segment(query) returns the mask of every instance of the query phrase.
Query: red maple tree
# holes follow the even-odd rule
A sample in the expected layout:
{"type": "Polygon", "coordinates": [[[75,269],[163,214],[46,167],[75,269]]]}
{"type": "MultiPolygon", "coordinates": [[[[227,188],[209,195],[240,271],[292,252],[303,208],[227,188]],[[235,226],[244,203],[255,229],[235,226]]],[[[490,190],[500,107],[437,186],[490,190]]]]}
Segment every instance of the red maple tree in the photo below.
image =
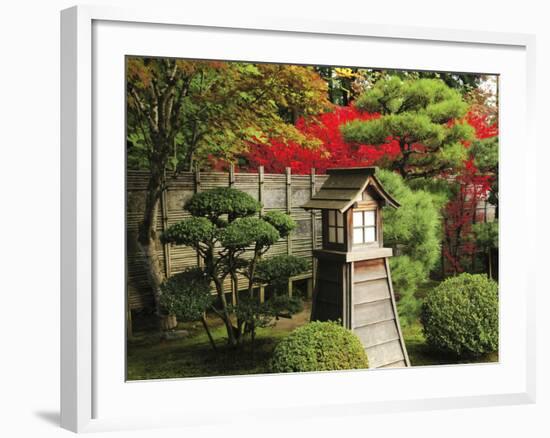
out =
{"type": "MultiPolygon", "coordinates": [[[[321,145],[315,149],[289,140],[276,138],[264,143],[251,144],[247,153],[242,157],[244,163],[239,168],[244,171],[255,172],[259,166],[264,166],[264,170],[269,173],[283,173],[288,166],[294,174],[308,174],[314,167],[317,173],[324,173],[329,167],[344,167],[377,165],[384,167],[399,156],[400,152],[398,142],[389,137],[384,145],[374,145],[350,143],[344,141],[340,129],[343,124],[353,120],[367,120],[378,118],[379,114],[361,112],[351,103],[349,106],[338,107],[332,112],[321,114],[312,118],[299,118],[295,126],[306,136],[317,140],[321,145]]],[[[467,114],[466,119],[476,132],[476,138],[482,139],[498,135],[498,126],[488,122],[488,116],[477,111],[472,111],[467,114]]],[[[215,169],[223,169],[224,165],[213,160],[212,164],[215,169]]],[[[422,149],[423,145],[414,145],[422,149]]]]}
{"type": "Polygon", "coordinates": [[[469,159],[465,163],[463,170],[453,179],[457,186],[455,195],[446,205],[444,211],[444,236],[442,249],[445,260],[445,272],[455,274],[463,272],[477,250],[472,229],[478,203],[486,198],[491,185],[491,176],[480,174],[473,163],[473,159],[469,159]]]}
{"type": "Polygon", "coordinates": [[[321,114],[313,118],[300,118],[295,125],[305,136],[316,140],[321,144],[316,149],[282,139],[271,139],[268,144],[252,144],[244,158],[247,164],[240,168],[246,171],[254,171],[259,166],[264,166],[265,171],[269,173],[282,173],[287,166],[295,174],[309,174],[314,167],[317,173],[324,173],[328,167],[338,167],[368,166],[378,164],[383,160],[390,160],[399,154],[399,147],[397,142],[389,138],[386,144],[379,146],[349,143],[344,141],[340,131],[340,126],[351,120],[367,120],[378,118],[380,114],[371,114],[358,111],[353,105],[338,107],[333,112],[321,114]]]}
{"type": "MultiPolygon", "coordinates": [[[[477,250],[475,243],[472,227],[476,220],[476,210],[479,202],[487,200],[493,177],[494,176],[481,174],[474,164],[473,156],[470,156],[466,161],[464,166],[454,178],[454,182],[457,186],[455,195],[447,204],[443,212],[444,224],[444,236],[442,248],[444,260],[444,269],[446,273],[456,274],[462,272],[469,266],[477,250]]],[[[469,124],[474,127],[477,139],[485,139],[498,135],[498,124],[490,122],[489,117],[485,114],[475,111],[470,111],[466,117],[469,124]]],[[[469,147],[469,143],[464,146],[469,147]]]]}
{"type": "MultiPolygon", "coordinates": [[[[398,142],[389,137],[384,145],[355,144],[346,142],[341,135],[340,126],[352,120],[369,120],[379,117],[379,114],[371,114],[359,111],[351,104],[343,107],[337,107],[333,112],[321,114],[315,117],[298,119],[296,126],[305,136],[317,140],[320,146],[316,148],[308,147],[295,142],[282,139],[272,139],[266,143],[251,144],[248,152],[242,158],[241,170],[247,172],[256,172],[259,166],[263,166],[267,173],[283,173],[288,166],[294,174],[309,174],[314,167],[317,173],[325,173],[327,168],[377,165],[384,168],[399,156],[400,151],[398,142]]],[[[442,247],[446,272],[455,274],[465,270],[476,251],[472,228],[478,203],[486,199],[491,183],[491,176],[481,174],[470,156],[456,175],[440,175],[456,184],[456,193],[444,208],[444,236],[442,247]]],[[[475,130],[477,140],[498,136],[498,124],[490,122],[489,116],[479,111],[473,110],[466,115],[466,120],[475,130]]],[[[211,160],[214,169],[225,170],[226,164],[211,160]]],[[[470,144],[466,142],[463,147],[469,148],[470,144]]],[[[423,148],[422,144],[414,147],[423,148]]]]}

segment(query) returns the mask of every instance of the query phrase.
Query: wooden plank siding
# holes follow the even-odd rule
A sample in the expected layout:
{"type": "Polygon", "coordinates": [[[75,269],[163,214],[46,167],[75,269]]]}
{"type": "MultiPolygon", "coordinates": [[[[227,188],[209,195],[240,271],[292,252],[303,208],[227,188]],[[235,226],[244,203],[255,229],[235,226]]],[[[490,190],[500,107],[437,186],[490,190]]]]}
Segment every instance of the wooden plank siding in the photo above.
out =
{"type": "MultiPolygon", "coordinates": [[[[157,218],[157,230],[159,234],[168,227],[190,216],[183,208],[185,204],[196,192],[208,190],[217,187],[226,187],[230,186],[243,191],[262,203],[262,213],[275,210],[289,213],[297,223],[297,228],[288,239],[282,239],[270,248],[266,257],[282,254],[292,254],[313,261],[312,250],[321,246],[322,233],[321,226],[321,216],[319,212],[307,212],[299,207],[311,198],[327,179],[326,175],[316,175],[314,169],[310,175],[292,175],[289,170],[284,174],[266,174],[261,167],[257,173],[240,173],[230,168],[230,172],[184,172],[175,176],[167,174],[166,184],[157,218]]],[[[128,305],[131,310],[136,310],[153,307],[153,298],[137,244],[137,230],[143,214],[149,172],[143,171],[128,170],[126,177],[127,200],[126,205],[127,261],[127,283],[128,305]]],[[[197,266],[200,260],[194,250],[186,246],[164,245],[158,243],[158,252],[164,273],[168,275],[177,273],[188,267],[197,266]]],[[[246,279],[239,278],[239,288],[244,289],[246,279]]],[[[231,293],[230,281],[225,282],[226,292],[231,293]]],[[[296,278],[303,279],[304,275],[296,278]]]]}
{"type": "Polygon", "coordinates": [[[354,283],[360,283],[366,281],[381,279],[387,278],[387,274],[384,262],[384,259],[376,259],[372,260],[358,261],[354,263],[354,283]]]}
{"type": "Polygon", "coordinates": [[[373,368],[409,366],[409,361],[400,328],[396,309],[388,263],[386,258],[354,262],[352,307],[353,312],[351,329],[357,334],[365,348],[369,361],[369,367],[373,368]]]}

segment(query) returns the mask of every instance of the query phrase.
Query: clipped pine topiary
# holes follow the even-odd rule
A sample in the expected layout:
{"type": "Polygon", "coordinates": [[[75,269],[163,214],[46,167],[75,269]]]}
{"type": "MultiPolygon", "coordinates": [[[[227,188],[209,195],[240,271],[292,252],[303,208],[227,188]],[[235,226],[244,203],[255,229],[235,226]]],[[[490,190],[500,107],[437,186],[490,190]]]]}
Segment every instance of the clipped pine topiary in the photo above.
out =
{"type": "Polygon", "coordinates": [[[433,348],[443,352],[455,354],[459,356],[475,356],[496,351],[498,347],[498,285],[485,275],[464,273],[454,277],[448,278],[428,293],[422,307],[421,321],[427,342],[433,348]]]}
{"type": "Polygon", "coordinates": [[[340,370],[368,368],[368,359],[359,338],[353,333],[335,322],[312,322],[293,331],[290,335],[279,342],[274,351],[271,366],[273,372],[294,372],[340,370]]]}
{"type": "MultiPolygon", "coordinates": [[[[194,194],[185,206],[192,216],[170,226],[162,235],[162,242],[188,246],[194,249],[202,259],[202,268],[196,272],[195,283],[189,282],[182,276],[167,280],[160,295],[164,306],[169,312],[180,313],[186,320],[195,306],[197,298],[201,298],[199,304],[204,303],[202,291],[212,287],[216,290],[218,309],[211,304],[203,309],[213,310],[222,320],[226,328],[228,344],[234,347],[241,345],[245,337],[249,337],[253,345],[257,328],[269,325],[278,317],[290,317],[301,310],[302,304],[296,297],[285,297],[288,279],[307,270],[308,264],[295,256],[290,255],[261,258],[280,239],[286,237],[295,229],[296,223],[291,216],[281,212],[269,212],[261,217],[257,216],[262,205],[250,195],[234,188],[222,187],[194,194]],[[267,283],[275,288],[274,294],[262,303],[254,292],[257,285],[267,283]],[[232,282],[233,299],[231,303],[227,301],[224,286],[229,278],[232,282]],[[248,284],[246,292],[238,291],[239,275],[244,276],[248,284]],[[192,286],[197,288],[194,292],[188,289],[192,286]],[[188,308],[180,304],[185,302],[188,308]]],[[[206,319],[201,318],[207,332],[206,319]]]]}

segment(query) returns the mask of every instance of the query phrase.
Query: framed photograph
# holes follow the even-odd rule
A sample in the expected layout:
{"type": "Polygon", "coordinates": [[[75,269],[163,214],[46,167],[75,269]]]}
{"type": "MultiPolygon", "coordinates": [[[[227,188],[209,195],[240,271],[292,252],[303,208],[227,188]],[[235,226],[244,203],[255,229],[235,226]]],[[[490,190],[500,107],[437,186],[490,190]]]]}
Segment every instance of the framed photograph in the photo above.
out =
{"type": "Polygon", "coordinates": [[[62,94],[62,218],[61,425],[69,430],[82,431],[193,425],[229,421],[236,417],[302,417],[529,403],[534,402],[534,269],[529,259],[535,243],[535,220],[529,209],[536,203],[533,154],[534,36],[400,27],[355,23],[326,23],[251,17],[236,19],[183,15],[176,11],[132,10],[78,6],[61,12],[62,94]],[[270,395],[257,404],[259,386],[270,395]]]}

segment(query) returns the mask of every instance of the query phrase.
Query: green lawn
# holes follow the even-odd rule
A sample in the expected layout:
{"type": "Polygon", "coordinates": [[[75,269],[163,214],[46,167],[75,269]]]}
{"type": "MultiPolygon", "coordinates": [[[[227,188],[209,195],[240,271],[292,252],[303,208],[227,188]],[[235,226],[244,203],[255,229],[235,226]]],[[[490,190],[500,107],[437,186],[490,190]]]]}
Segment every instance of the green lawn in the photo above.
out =
{"type": "Polygon", "coordinates": [[[257,329],[257,336],[253,346],[248,342],[237,351],[227,347],[227,336],[225,328],[217,318],[209,318],[209,326],[216,343],[218,351],[214,352],[200,323],[192,324],[180,324],[178,328],[188,330],[190,335],[184,339],[164,340],[159,341],[159,335],[151,331],[150,325],[143,331],[138,331],[132,340],[128,340],[127,355],[127,380],[133,380],[230,375],[259,374],[270,372],[269,362],[276,344],[282,338],[288,335],[294,328],[307,322],[309,317],[310,307],[306,306],[305,310],[291,319],[282,319],[278,321],[275,327],[257,329]]]}
{"type": "Polygon", "coordinates": [[[275,331],[268,333],[264,330],[260,330],[253,349],[248,344],[241,350],[235,351],[226,347],[224,340],[225,327],[218,327],[212,331],[218,345],[218,353],[214,352],[205,334],[201,334],[186,339],[165,341],[158,342],[158,336],[151,336],[131,341],[128,346],[128,380],[132,380],[233,375],[268,373],[269,360],[277,340],[287,333],[275,331]]]}
{"type": "MultiPolygon", "coordinates": [[[[182,324],[177,328],[187,330],[190,334],[183,339],[159,340],[159,336],[150,325],[143,325],[136,332],[134,337],[127,343],[127,379],[134,380],[254,374],[270,373],[269,362],[274,348],[278,341],[289,334],[293,329],[307,322],[311,308],[307,305],[305,311],[289,320],[280,320],[275,327],[259,329],[254,348],[249,344],[236,351],[227,347],[225,328],[216,317],[208,320],[219,351],[214,352],[200,323],[190,324],[182,324]]],[[[418,321],[410,325],[402,327],[403,334],[411,363],[414,366],[498,361],[498,352],[473,359],[459,359],[455,357],[443,355],[430,349],[423,335],[421,325],[418,321]]]]}
{"type": "Polygon", "coordinates": [[[474,358],[458,358],[452,355],[445,355],[431,349],[426,343],[425,338],[422,332],[422,326],[419,321],[410,325],[402,327],[402,331],[410,361],[412,366],[435,365],[460,364],[467,363],[477,363],[498,362],[498,352],[488,354],[474,358]]]}

